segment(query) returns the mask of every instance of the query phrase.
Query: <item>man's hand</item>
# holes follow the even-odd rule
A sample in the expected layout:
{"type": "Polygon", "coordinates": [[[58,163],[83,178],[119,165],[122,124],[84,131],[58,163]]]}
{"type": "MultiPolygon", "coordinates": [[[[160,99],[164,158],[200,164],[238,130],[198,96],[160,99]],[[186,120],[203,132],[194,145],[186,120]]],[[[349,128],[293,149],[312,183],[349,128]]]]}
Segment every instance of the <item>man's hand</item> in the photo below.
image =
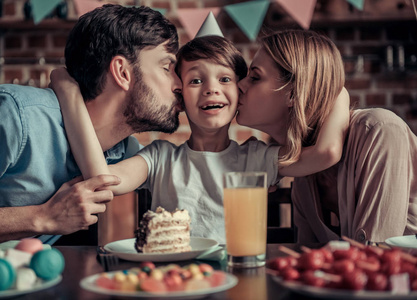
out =
{"type": "Polygon", "coordinates": [[[104,189],[108,186],[120,184],[120,180],[117,176],[109,175],[100,175],[83,181],[80,176],[64,184],[49,201],[42,205],[42,211],[39,226],[44,226],[43,232],[51,234],[68,234],[79,230],[86,229],[91,225],[97,222],[99,218],[94,214],[103,213],[106,209],[106,203],[113,199],[113,193],[109,190],[104,189]]]}

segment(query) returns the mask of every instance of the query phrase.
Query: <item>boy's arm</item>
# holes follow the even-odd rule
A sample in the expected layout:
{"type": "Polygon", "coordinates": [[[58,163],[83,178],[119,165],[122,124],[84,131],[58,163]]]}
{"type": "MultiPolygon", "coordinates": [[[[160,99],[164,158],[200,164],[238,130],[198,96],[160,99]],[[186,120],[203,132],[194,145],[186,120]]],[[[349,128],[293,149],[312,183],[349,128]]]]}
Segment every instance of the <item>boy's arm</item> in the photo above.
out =
{"type": "MultiPolygon", "coordinates": [[[[336,101],[333,108],[323,125],[318,136],[316,144],[313,146],[303,148],[299,160],[291,165],[285,166],[279,165],[279,176],[301,177],[322,171],[336,164],[341,158],[343,150],[344,140],[349,126],[350,114],[349,110],[350,102],[349,94],[345,88],[343,88],[336,101]]],[[[283,147],[281,150],[286,151],[283,147]]]]}
{"type": "Polygon", "coordinates": [[[51,77],[50,87],[53,89],[59,100],[64,121],[66,133],[70,143],[71,150],[84,178],[87,179],[100,174],[110,174],[108,166],[103,155],[103,152],[79,89],[78,83],[72,78],[64,68],[52,70],[50,77],[51,77]]]}
{"type": "Polygon", "coordinates": [[[60,103],[67,135],[71,146],[71,150],[85,180],[86,179],[103,174],[112,174],[118,176],[122,182],[118,185],[108,187],[116,194],[123,194],[132,191],[142,184],[147,179],[147,165],[144,159],[140,156],[134,156],[115,165],[108,166],[105,160],[102,149],[94,129],[93,125],[76,81],[69,75],[65,69],[61,68],[52,71],[51,76],[51,82],[50,86],[56,94],[60,103]]]}

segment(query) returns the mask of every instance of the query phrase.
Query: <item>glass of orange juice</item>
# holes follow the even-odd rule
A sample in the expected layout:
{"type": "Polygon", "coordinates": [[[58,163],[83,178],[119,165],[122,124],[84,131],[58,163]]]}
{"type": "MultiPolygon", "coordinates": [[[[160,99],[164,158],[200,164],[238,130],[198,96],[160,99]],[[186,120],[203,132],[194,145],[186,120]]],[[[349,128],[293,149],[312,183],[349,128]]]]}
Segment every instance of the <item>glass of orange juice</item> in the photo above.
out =
{"type": "Polygon", "coordinates": [[[266,240],[267,228],[267,176],[266,172],[228,172],[223,174],[223,197],[225,224],[226,240],[226,246],[228,258],[228,265],[232,267],[259,267],[265,265],[266,240]]]}

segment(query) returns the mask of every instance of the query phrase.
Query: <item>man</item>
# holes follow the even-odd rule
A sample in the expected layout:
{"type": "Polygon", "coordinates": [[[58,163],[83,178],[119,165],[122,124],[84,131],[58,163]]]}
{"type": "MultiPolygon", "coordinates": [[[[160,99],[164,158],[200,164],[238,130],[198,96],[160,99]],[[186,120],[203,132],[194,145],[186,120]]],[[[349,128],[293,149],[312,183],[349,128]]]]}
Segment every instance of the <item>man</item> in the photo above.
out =
{"type": "MultiPolygon", "coordinates": [[[[145,7],[124,7],[117,5],[106,5],[82,16],[74,27],[69,36],[65,52],[67,70],[79,84],[100,143],[109,163],[116,162],[126,157],[128,153],[139,149],[139,145],[130,135],[136,132],[158,130],[169,133],[177,130],[179,109],[178,100],[181,84],[174,71],[175,54],[178,49],[178,38],[175,26],[157,12],[145,7]]],[[[15,239],[42,234],[54,235],[71,233],[83,229],[97,222],[97,214],[105,211],[105,203],[113,199],[113,194],[104,188],[109,185],[119,184],[118,178],[106,174],[83,181],[79,178],[71,179],[81,174],[70,151],[65,131],[58,101],[52,90],[12,85],[1,85],[0,90],[0,188],[0,241],[15,239]]]]}

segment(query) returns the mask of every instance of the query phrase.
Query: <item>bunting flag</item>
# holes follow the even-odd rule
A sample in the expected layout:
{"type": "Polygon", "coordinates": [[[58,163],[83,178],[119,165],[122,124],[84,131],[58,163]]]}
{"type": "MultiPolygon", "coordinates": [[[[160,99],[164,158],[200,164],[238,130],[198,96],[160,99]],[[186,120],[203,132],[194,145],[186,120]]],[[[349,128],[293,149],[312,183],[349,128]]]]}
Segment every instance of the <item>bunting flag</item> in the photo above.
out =
{"type": "Polygon", "coordinates": [[[256,1],[251,1],[247,2],[228,5],[224,7],[224,8],[228,14],[251,41],[256,40],[260,29],[264,20],[264,18],[269,6],[269,0],[260,0],[256,1]]]}
{"type": "Polygon", "coordinates": [[[276,3],[280,4],[283,9],[304,29],[309,29],[314,11],[314,8],[316,4],[316,0],[275,0],[276,3]]]}
{"type": "Polygon", "coordinates": [[[364,0],[347,0],[347,2],[348,2],[357,8],[357,9],[362,10],[363,10],[364,4],[364,0]]]}
{"type": "Polygon", "coordinates": [[[51,13],[62,0],[31,0],[30,3],[31,3],[33,16],[34,24],[37,24],[43,20],[47,15],[51,13]]]}
{"type": "Polygon", "coordinates": [[[95,9],[95,8],[100,7],[106,3],[100,1],[94,0],[74,0],[75,8],[78,15],[79,16],[83,15],[84,14],[95,9]]]}
{"type": "Polygon", "coordinates": [[[193,39],[197,33],[199,29],[210,12],[212,12],[215,17],[219,14],[220,8],[218,7],[209,7],[211,8],[193,9],[178,9],[177,12],[178,18],[188,35],[190,39],[193,39]]]}

